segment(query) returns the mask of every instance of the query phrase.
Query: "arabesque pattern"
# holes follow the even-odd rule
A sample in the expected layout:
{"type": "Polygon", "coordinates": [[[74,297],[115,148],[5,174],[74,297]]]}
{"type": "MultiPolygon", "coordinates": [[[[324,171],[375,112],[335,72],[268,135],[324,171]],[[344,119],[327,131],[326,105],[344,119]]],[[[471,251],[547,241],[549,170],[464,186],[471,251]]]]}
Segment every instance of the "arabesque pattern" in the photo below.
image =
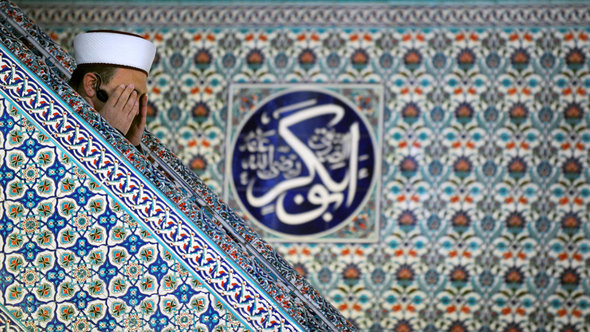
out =
{"type": "MultiPolygon", "coordinates": [[[[328,28],[290,21],[290,25],[248,22],[243,26],[193,27],[188,22],[162,28],[152,21],[140,21],[163,8],[133,7],[142,14],[128,15],[124,24],[154,41],[160,50],[152,73],[149,128],[214,189],[221,190],[223,181],[227,88],[233,82],[264,83],[381,83],[385,88],[381,230],[378,244],[282,244],[276,246],[300,273],[336,305],[341,312],[364,331],[584,331],[590,324],[590,89],[590,24],[587,5],[552,4],[548,6],[515,7],[473,6],[473,17],[499,18],[490,21],[452,22],[427,20],[433,15],[417,16],[413,28],[400,28],[353,20],[349,26],[328,28]],[[558,19],[569,15],[574,21],[558,19]],[[510,23],[499,20],[511,16],[510,23]]],[[[47,30],[58,43],[68,48],[74,35],[95,21],[48,23],[47,30]]],[[[345,13],[344,18],[354,18],[354,8],[331,6],[345,13]]],[[[164,8],[172,18],[183,14],[172,6],[164,8]]],[[[449,9],[434,6],[418,10],[439,12],[449,9]]],[[[246,5],[235,7],[231,13],[252,10],[246,5]]],[[[391,10],[416,12],[411,6],[391,10]]],[[[310,17],[324,7],[312,7],[310,17]]],[[[68,8],[44,9],[66,13],[68,8]]],[[[34,11],[43,17],[43,7],[34,11]]]]}
{"type": "Polygon", "coordinates": [[[217,326],[236,331],[246,329],[219,301],[143,228],[82,169],[67,155],[51,144],[48,138],[4,99],[0,105],[0,121],[4,124],[0,133],[4,143],[0,158],[0,182],[5,190],[0,195],[3,203],[0,209],[3,222],[0,230],[2,242],[2,283],[0,287],[5,297],[4,305],[30,330],[47,331],[87,331],[96,329],[133,331],[154,330],[187,330],[193,327],[207,332],[217,326]]]}
{"type": "Polygon", "coordinates": [[[36,328],[59,329],[72,322],[75,330],[86,331],[92,318],[95,327],[140,329],[153,319],[151,329],[169,328],[171,321],[179,319],[183,306],[203,313],[187,311],[185,321],[179,321],[182,329],[193,328],[190,322],[205,319],[204,329],[209,330],[219,325],[219,320],[227,315],[218,311],[216,303],[208,292],[192,290],[204,281],[226,300],[234,301],[233,310],[248,310],[249,324],[272,328],[273,324],[286,328],[284,319],[271,319],[275,314],[267,299],[248,288],[248,282],[221,258],[219,250],[196,237],[197,230],[182,230],[182,216],[157,200],[159,194],[133,178],[129,166],[110,156],[102,141],[93,142],[94,136],[74,117],[68,119],[68,111],[3,50],[1,54],[2,110],[4,145],[2,163],[4,193],[2,210],[4,251],[6,305],[14,309],[15,316],[36,328]],[[170,262],[174,256],[167,252],[161,253],[150,233],[154,231],[165,245],[186,251],[178,257],[190,258],[198,277],[191,286],[186,268],[170,262]],[[122,211],[120,202],[127,203],[136,214],[131,217],[118,215],[122,211]],[[49,135],[68,148],[60,151],[51,145],[49,135]],[[173,298],[166,300],[167,292],[181,291],[181,300],[173,298]],[[158,225],[157,229],[138,227],[134,220],[141,220],[144,225],[158,225]],[[40,132],[30,121],[38,121],[49,133],[40,132]],[[187,233],[191,234],[190,242],[182,242],[187,233]],[[28,112],[31,118],[24,118],[20,112],[28,112]],[[170,317],[156,318],[166,311],[170,317]],[[126,308],[138,305],[143,311],[126,308]],[[144,299],[155,293],[155,299],[144,299]],[[111,202],[110,197],[116,197],[119,201],[111,202]],[[121,296],[120,303],[112,298],[121,296]],[[25,312],[35,316],[25,318],[25,312]],[[49,325],[37,325],[38,320],[49,325]],[[97,305],[95,299],[104,299],[97,305]],[[122,321],[116,322],[116,317],[122,317],[122,321]]]}
{"type": "MultiPolygon", "coordinates": [[[[244,227],[243,223],[196,178],[189,184],[195,192],[190,195],[139,154],[95,113],[88,108],[55,73],[35,51],[31,52],[12,31],[16,26],[4,25],[0,58],[0,80],[6,120],[3,124],[6,136],[15,136],[14,144],[25,145],[27,157],[47,159],[51,166],[53,154],[38,156],[34,152],[54,144],[63,155],[61,163],[75,162],[78,177],[91,179],[90,183],[76,182],[67,184],[63,190],[73,190],[70,199],[55,205],[65,194],[56,191],[62,173],[48,172],[38,188],[44,194],[37,194],[33,189],[37,184],[36,172],[31,170],[34,179],[22,183],[23,175],[15,178],[6,191],[15,197],[1,218],[9,229],[7,245],[14,245],[17,251],[35,245],[22,240],[22,229],[43,222],[45,217],[54,216],[47,223],[54,232],[58,249],[70,247],[75,240],[77,248],[68,255],[54,254],[68,261],[84,262],[70,276],[83,284],[92,273],[86,264],[101,266],[106,259],[88,263],[85,256],[92,240],[95,246],[101,244],[106,229],[96,229],[93,235],[85,231],[93,221],[90,215],[99,213],[106,204],[94,190],[103,191],[114,200],[113,210],[122,209],[141,226],[137,229],[157,241],[158,250],[147,249],[150,253],[165,252],[164,257],[178,260],[178,273],[196,277],[192,287],[201,287],[203,295],[215,298],[203,313],[172,313],[174,319],[182,318],[180,327],[167,320],[152,317],[153,311],[146,317],[132,317],[130,322],[116,322],[111,316],[118,316],[150,291],[150,281],[145,288],[130,287],[131,295],[125,293],[129,284],[137,285],[129,277],[110,279],[116,270],[108,266],[106,275],[99,272],[96,291],[104,284],[115,282],[112,292],[98,295],[108,304],[107,322],[97,321],[105,312],[98,312],[93,322],[84,319],[72,326],[80,330],[106,328],[192,329],[203,318],[198,330],[246,328],[250,330],[291,331],[314,328],[321,320],[339,330],[350,328],[336,311],[266,244],[244,227]],[[28,139],[23,143],[15,124],[23,116],[24,125],[38,140],[28,139]],[[252,243],[249,247],[238,240],[236,236],[247,236],[252,243]],[[220,218],[231,227],[223,229],[214,218],[220,218]],[[125,301],[113,306],[117,293],[124,297],[125,301]],[[95,205],[80,209],[88,201],[95,205]],[[312,313],[307,305],[312,305],[316,311],[312,313]],[[68,101],[68,106],[56,93],[68,101]],[[75,233],[72,228],[84,231],[75,233]],[[43,82],[36,74],[47,80],[43,82]],[[151,325],[144,324],[147,319],[151,325]]],[[[40,302],[35,302],[31,293],[22,291],[23,266],[18,257],[11,257],[11,263],[19,265],[12,270],[18,276],[5,292],[12,299],[11,308],[19,320],[27,320],[31,328],[38,328],[41,321],[54,323],[51,318],[63,320],[54,327],[59,330],[72,319],[83,316],[88,294],[85,288],[75,294],[83,299],[80,305],[58,308],[55,304],[73,294],[72,285],[63,286],[58,274],[57,280],[51,273],[52,283],[43,283],[43,295],[48,306],[38,313],[40,302]],[[64,286],[68,292],[57,299],[51,289],[64,286]]],[[[124,262],[125,251],[136,253],[138,237],[133,236],[109,253],[115,265],[124,262]]],[[[156,304],[161,302],[171,311],[176,305],[175,299],[167,300],[166,290],[162,288],[153,296],[156,304]]],[[[20,169],[24,163],[33,163],[16,152],[9,157],[15,168],[20,169]]],[[[53,268],[50,251],[48,260],[34,261],[29,268],[53,268]]],[[[29,21],[16,10],[11,15],[18,25],[25,26],[29,21]]],[[[179,283],[170,281],[167,276],[159,275],[154,281],[168,280],[165,286],[172,288],[179,283]]],[[[146,143],[154,145],[163,156],[168,152],[148,137],[146,143]]],[[[33,283],[47,276],[42,273],[27,275],[33,283]]],[[[172,270],[173,260],[160,264],[160,270],[172,270]]],[[[112,241],[107,245],[112,245],[126,233],[118,229],[112,241]]],[[[50,232],[41,240],[53,243],[50,232]]],[[[119,216],[110,215],[109,223],[114,224],[119,216]]],[[[43,250],[36,248],[29,261],[43,250]]],[[[129,273],[135,273],[142,268],[134,266],[129,273]]],[[[185,303],[189,295],[184,294],[179,301],[185,303]]],[[[12,180],[14,174],[8,171],[7,178],[12,180]]],[[[6,146],[2,153],[13,148],[6,146]]]]}

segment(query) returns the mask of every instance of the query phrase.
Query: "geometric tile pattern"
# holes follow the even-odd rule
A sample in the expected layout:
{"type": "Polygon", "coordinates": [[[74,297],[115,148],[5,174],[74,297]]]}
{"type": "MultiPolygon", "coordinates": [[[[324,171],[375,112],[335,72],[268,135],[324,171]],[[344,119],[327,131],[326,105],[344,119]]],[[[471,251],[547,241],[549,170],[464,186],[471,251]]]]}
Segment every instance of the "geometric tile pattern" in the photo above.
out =
{"type": "Polygon", "coordinates": [[[16,319],[5,306],[0,306],[0,326],[6,331],[13,331],[15,332],[20,331],[25,331],[25,326],[16,319]]]}
{"type": "Polygon", "coordinates": [[[0,209],[2,253],[0,259],[2,270],[0,289],[5,300],[3,305],[30,330],[47,331],[73,330],[84,331],[99,329],[134,331],[147,330],[187,331],[193,329],[208,331],[219,325],[236,332],[245,328],[221,303],[142,227],[94,181],[65,154],[58,149],[30,122],[3,98],[0,107],[1,135],[4,145],[0,153],[0,182],[5,189],[0,195],[2,202],[0,209]]]}
{"type": "MultiPolygon", "coordinates": [[[[182,263],[202,282],[221,294],[223,301],[235,302],[233,308],[256,326],[268,328],[287,328],[285,319],[275,319],[285,314],[271,307],[266,294],[259,293],[258,285],[251,289],[246,280],[229,262],[221,260],[219,246],[209,246],[205,239],[200,238],[201,230],[186,228],[178,221],[181,217],[177,210],[165,206],[166,201],[157,202],[158,193],[136,180],[125,162],[120,163],[100,139],[94,141],[89,129],[75,117],[69,117],[62,104],[42,89],[40,83],[17,64],[12,56],[3,49],[1,56],[3,95],[6,99],[2,108],[13,112],[5,112],[4,129],[10,130],[15,122],[15,112],[28,112],[29,119],[44,129],[39,136],[42,141],[52,140],[67,147],[61,148],[68,158],[75,160],[81,169],[76,172],[85,172],[92,180],[91,188],[100,188],[116,199],[119,205],[132,207],[125,210],[146,227],[149,233],[155,233],[161,244],[171,249],[172,254],[185,259],[182,263]],[[178,249],[185,252],[179,254],[178,249]]],[[[71,190],[77,184],[82,186],[74,189],[75,195],[82,195],[77,201],[64,201],[58,206],[52,197],[59,187],[52,178],[56,177],[60,180],[59,173],[50,172],[47,178],[37,178],[35,167],[25,168],[25,174],[32,177],[28,179],[23,175],[9,182],[14,175],[14,171],[22,169],[24,156],[16,151],[7,154],[5,162],[15,168],[6,170],[6,202],[3,220],[8,232],[16,226],[23,227],[29,222],[38,223],[44,217],[53,216],[63,223],[71,218],[75,226],[79,221],[87,225],[92,221],[84,211],[79,215],[71,215],[67,212],[89,201],[100,206],[107,204],[103,199],[93,200],[93,192],[84,188],[85,183],[66,184],[71,190]],[[28,188],[23,180],[27,180],[32,187],[28,188]],[[44,210],[46,215],[37,213],[44,210]]],[[[85,257],[91,244],[85,239],[78,239],[69,228],[71,223],[59,225],[67,230],[58,229],[55,235],[66,242],[62,243],[66,248],[74,245],[69,240],[76,241],[75,245],[82,248],[67,255],[69,260],[76,260],[76,256],[85,257]]],[[[30,138],[23,142],[20,134],[18,130],[5,133],[6,143],[23,144],[29,157],[48,159],[49,164],[53,163],[52,154],[37,156],[36,152],[41,148],[30,138]]],[[[18,233],[4,233],[6,243],[20,250],[23,242],[34,251],[26,253],[29,260],[37,259],[38,248],[29,241],[24,241],[18,233]]],[[[20,286],[14,285],[7,290],[9,302],[23,304],[24,300],[20,286]]],[[[13,272],[18,273],[22,270],[21,257],[13,257],[6,265],[15,265],[13,272]]],[[[269,277],[256,272],[261,281],[269,277]]],[[[206,219],[194,219],[198,223],[204,223],[206,219]]],[[[233,244],[227,243],[224,250],[231,248],[233,244]]],[[[53,300],[52,293],[48,291],[49,300],[53,300]]],[[[13,147],[7,146],[5,151],[11,151],[13,147]]],[[[53,241],[47,232],[48,242],[53,241]]],[[[98,228],[97,233],[107,232],[98,228]]],[[[51,288],[51,283],[43,286],[51,288]]],[[[244,256],[241,261],[249,260],[244,256]]]]}
{"type": "MultiPolygon", "coordinates": [[[[76,246],[88,249],[101,246],[101,241],[89,245],[85,226],[77,235],[67,228],[79,228],[79,220],[88,227],[98,222],[88,216],[98,214],[102,206],[113,206],[113,210],[125,210],[145,234],[159,242],[166,258],[177,258],[187,273],[197,278],[196,287],[203,286],[240,319],[239,323],[224,324],[218,312],[208,313],[212,306],[205,308],[207,312],[183,315],[176,311],[174,318],[183,318],[184,329],[194,327],[189,322],[195,319],[205,319],[206,325],[198,329],[239,328],[240,324],[254,330],[293,331],[302,329],[302,324],[312,329],[320,319],[337,330],[348,329],[344,320],[287,264],[268,246],[254,235],[249,235],[243,224],[220,201],[197,181],[195,191],[208,207],[196,204],[195,197],[183,195],[180,188],[141,156],[132,154],[134,150],[109,127],[105,127],[98,116],[79,102],[62,80],[51,80],[52,71],[44,62],[48,60],[28,51],[22,41],[12,36],[12,28],[5,25],[3,29],[3,44],[0,59],[2,94],[5,99],[6,119],[3,123],[6,134],[15,135],[15,144],[19,142],[19,129],[9,133],[18,118],[23,115],[29,130],[40,130],[34,136],[39,136],[43,144],[55,144],[68,161],[75,162],[74,172],[80,177],[90,179],[91,183],[77,182],[67,185],[73,201],[61,202],[59,207],[52,203],[63,200],[63,196],[53,197],[58,186],[53,180],[61,181],[60,173],[51,172],[43,179],[35,178],[29,181],[26,199],[20,195],[23,187],[22,177],[16,179],[7,191],[15,196],[3,218],[10,228],[20,228],[44,221],[42,216],[35,213],[40,208],[46,216],[60,214],[54,231],[63,242],[56,246],[70,248],[72,239],[76,240],[76,246]],[[70,114],[63,100],[56,97],[33,72],[42,75],[76,110],[79,114],[70,114]],[[220,225],[220,221],[210,220],[214,216],[228,220],[239,234],[231,236],[220,225]],[[249,245],[241,244],[236,237],[248,236],[249,241],[260,247],[245,253],[249,245]],[[100,197],[102,190],[113,199],[114,205],[108,204],[100,197]],[[43,195],[36,195],[32,187],[42,184],[43,195]],[[95,203],[88,214],[82,206],[91,201],[95,203]],[[41,208],[39,196],[48,199],[41,208]],[[21,63],[5,47],[16,53],[21,63]],[[82,214],[68,214],[72,209],[82,214]],[[105,145],[104,137],[113,145],[105,145]],[[137,169],[133,173],[130,163],[137,169]],[[309,304],[316,311],[310,312],[309,304]]],[[[114,254],[119,263],[131,252],[137,250],[137,237],[133,236],[118,244],[114,254]]],[[[60,310],[54,304],[64,299],[55,299],[49,291],[47,299],[49,306],[43,313],[34,313],[29,325],[38,326],[40,314],[49,317],[60,310]]],[[[129,275],[117,278],[115,291],[125,292],[127,283],[135,284],[129,275]]],[[[29,138],[24,144],[29,157],[44,147],[29,138]]],[[[86,251],[76,248],[64,259],[85,262],[86,251]]],[[[18,285],[12,285],[16,303],[20,308],[29,304],[23,301],[18,285]]],[[[27,27],[28,19],[15,11],[10,14],[21,27],[27,27]]],[[[109,279],[116,271],[112,267],[107,274],[98,274],[98,283],[113,283],[109,279]]],[[[77,316],[84,305],[67,308],[67,319],[77,316]]],[[[155,329],[174,326],[171,321],[156,318],[155,329]]],[[[144,328],[138,317],[133,317],[126,328],[144,328]]],[[[17,169],[22,168],[21,155],[15,153],[10,156],[17,169]]],[[[135,291],[131,302],[119,303],[118,310],[137,304],[135,291]]],[[[82,275],[77,282],[83,283],[92,272],[77,269],[82,275]]],[[[173,270],[171,261],[160,263],[160,270],[173,270]]],[[[153,300],[158,302],[168,294],[161,288],[153,300]]],[[[159,275],[145,285],[169,279],[169,276],[159,275]]],[[[116,292],[100,293],[110,304],[116,292]]],[[[82,331],[91,327],[85,318],[78,326],[82,331]]],[[[62,280],[58,278],[43,287],[60,286],[62,280]]],[[[94,240],[104,240],[100,235],[108,230],[98,229],[94,240]]],[[[14,246],[19,247],[18,234],[5,234],[15,238],[14,246]]],[[[37,279],[45,276],[45,271],[37,271],[37,279]]],[[[28,305],[27,313],[34,312],[35,307],[28,305]]],[[[157,255],[157,250],[148,247],[147,251],[157,255]]],[[[23,269],[19,264],[13,272],[18,273],[23,269]]],[[[112,319],[105,327],[115,328],[112,319]]],[[[84,289],[78,296],[88,298],[84,289]]],[[[124,231],[118,230],[119,237],[124,237],[124,231]]],[[[117,218],[110,215],[111,225],[117,218]]],[[[43,157],[51,162],[51,154],[43,157]]],[[[140,289],[144,295],[150,289],[140,289]]],[[[175,307],[173,299],[168,304],[175,307]]],[[[12,257],[16,265],[19,259],[12,257]]],[[[33,300],[29,293],[27,301],[33,300]]],[[[147,142],[156,147],[156,142],[147,142]]],[[[13,147],[5,147],[7,152],[13,147]]],[[[27,319],[19,315],[19,320],[27,319]]]]}
{"type": "MultiPolygon", "coordinates": [[[[276,244],[277,250],[354,324],[366,331],[582,331],[590,325],[590,73],[590,34],[587,5],[552,4],[548,6],[476,6],[474,14],[459,6],[462,20],[446,22],[438,17],[448,6],[394,8],[415,25],[400,29],[385,21],[354,20],[355,7],[331,5],[331,10],[342,14],[350,25],[329,24],[289,21],[289,10],[274,25],[265,20],[244,22],[242,26],[194,27],[180,19],[178,25],[158,27],[157,19],[142,24],[138,17],[157,17],[158,10],[182,19],[182,7],[134,7],[142,13],[125,17],[135,25],[126,29],[143,34],[159,46],[150,86],[150,130],[175,151],[181,159],[217,191],[223,190],[228,88],[231,83],[381,83],[385,88],[380,241],[375,244],[276,244]],[[431,14],[416,17],[416,11],[431,14]]],[[[48,20],[46,30],[60,44],[68,48],[75,34],[96,23],[92,15],[62,24],[48,20]]],[[[41,17],[48,12],[61,15],[70,9],[39,7],[34,11],[41,17]]],[[[314,18],[320,17],[323,7],[301,6],[314,18]]],[[[230,13],[248,13],[247,6],[233,8],[230,13]]],[[[214,7],[207,7],[207,15],[220,12],[214,7]]]]}

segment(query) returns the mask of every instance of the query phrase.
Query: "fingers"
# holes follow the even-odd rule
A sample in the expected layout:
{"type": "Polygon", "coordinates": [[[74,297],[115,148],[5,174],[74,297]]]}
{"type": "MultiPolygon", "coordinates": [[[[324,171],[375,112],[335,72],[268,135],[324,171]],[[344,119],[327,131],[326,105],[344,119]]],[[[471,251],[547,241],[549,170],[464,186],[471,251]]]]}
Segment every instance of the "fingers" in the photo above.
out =
{"type": "Polygon", "coordinates": [[[125,86],[123,85],[119,85],[115,90],[108,100],[105,106],[109,106],[113,107],[118,104],[122,94],[125,90],[125,86]]]}
{"type": "Polygon", "coordinates": [[[115,88],[105,104],[99,112],[113,127],[126,134],[134,119],[140,112],[140,106],[142,102],[138,96],[138,92],[134,88],[133,83],[128,85],[121,85],[115,88]]]}
{"type": "Polygon", "coordinates": [[[127,115],[132,119],[139,113],[139,100],[137,97],[137,92],[133,91],[125,106],[128,111],[127,115]]]}
{"type": "Polygon", "coordinates": [[[138,115],[134,118],[128,131],[125,136],[133,145],[137,146],[141,143],[141,139],[144,131],[147,114],[147,99],[148,99],[146,95],[141,95],[138,99],[139,106],[138,115]]]}
{"type": "Polygon", "coordinates": [[[112,96],[107,103],[111,103],[113,108],[122,110],[123,115],[127,116],[134,116],[139,112],[135,109],[135,105],[137,101],[137,93],[134,89],[134,84],[126,85],[122,85],[118,86],[112,96]]]}
{"type": "Polygon", "coordinates": [[[148,99],[147,95],[144,94],[140,99],[141,99],[141,108],[140,110],[142,118],[147,116],[147,103],[148,99]]]}

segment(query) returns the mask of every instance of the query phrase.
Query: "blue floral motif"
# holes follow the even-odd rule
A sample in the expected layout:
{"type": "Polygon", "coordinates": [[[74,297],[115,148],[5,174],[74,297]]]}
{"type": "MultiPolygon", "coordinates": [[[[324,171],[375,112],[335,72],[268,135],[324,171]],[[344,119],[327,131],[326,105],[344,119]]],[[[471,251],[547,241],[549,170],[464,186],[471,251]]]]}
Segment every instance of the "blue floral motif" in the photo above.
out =
{"type": "MultiPolygon", "coordinates": [[[[181,146],[177,154],[215,190],[221,191],[226,173],[223,142],[232,140],[227,129],[239,126],[235,113],[251,112],[266,97],[263,93],[242,95],[232,101],[237,110],[228,109],[227,91],[237,82],[247,82],[259,90],[258,82],[267,84],[326,82],[347,85],[375,83],[384,86],[383,163],[379,237],[372,243],[358,244],[348,240],[363,232],[362,227],[336,234],[335,244],[274,244],[290,262],[294,262],[346,317],[358,324],[361,330],[452,331],[574,331],[590,324],[589,301],[585,283],[589,266],[588,228],[583,217],[589,202],[587,150],[589,145],[587,94],[590,88],[587,28],[550,22],[536,24],[549,10],[529,4],[499,11],[494,5],[483,8],[457,6],[455,11],[472,10],[466,17],[521,17],[518,13],[532,14],[506,28],[496,21],[493,27],[475,20],[466,27],[441,27],[422,21],[443,12],[436,6],[426,6],[410,28],[371,25],[370,21],[345,28],[291,27],[254,21],[243,27],[194,27],[194,22],[148,37],[157,42],[159,50],[152,73],[155,88],[149,97],[156,114],[147,124],[164,142],[181,146]],[[196,116],[190,111],[199,102],[206,104],[209,111],[197,110],[196,116]],[[401,112],[410,103],[417,105],[418,112],[401,112]],[[196,135],[204,137],[216,136],[205,144],[196,135]]],[[[59,151],[54,151],[56,162],[41,168],[38,179],[53,178],[53,189],[63,195],[47,210],[43,190],[29,187],[19,170],[38,162],[39,149],[26,145],[16,154],[9,150],[0,163],[0,185],[14,183],[24,202],[4,204],[0,234],[5,240],[18,231],[23,242],[38,242],[33,251],[50,247],[41,245],[37,236],[47,229],[55,246],[63,245],[62,236],[66,217],[27,210],[27,201],[46,212],[73,202],[76,209],[79,195],[62,187],[88,183],[76,177],[68,163],[62,163],[59,151]],[[23,222],[32,215],[39,216],[38,225],[23,222]],[[35,190],[33,198],[27,197],[27,190],[35,190]]],[[[144,271],[134,284],[142,294],[156,293],[166,275],[177,273],[172,266],[151,239],[128,229],[125,237],[137,235],[137,260],[144,271]]],[[[146,299],[141,304],[145,309],[144,328],[157,330],[190,322],[196,330],[202,315],[179,308],[174,318],[146,299]]],[[[23,243],[21,255],[5,253],[7,262],[0,272],[3,293],[26,300],[19,292],[27,292],[19,273],[27,273],[27,254],[23,243]]],[[[42,145],[25,125],[7,112],[0,112],[0,130],[11,148],[26,144],[42,145]]],[[[115,316],[106,305],[86,321],[103,330],[123,329],[132,316],[115,316]]],[[[105,210],[92,218],[104,230],[104,241],[109,241],[122,213],[105,197],[105,210]]],[[[57,256],[45,268],[48,283],[65,284],[78,261],[64,267],[57,256]]],[[[95,277],[106,281],[104,288],[119,275],[122,267],[109,259],[93,267],[95,277]]],[[[67,330],[79,320],[72,316],[66,325],[54,316],[45,321],[40,304],[35,319],[47,331],[67,330]]],[[[64,25],[47,31],[63,45],[70,45],[76,28],[64,25]]],[[[584,7],[551,4],[559,11],[575,19],[584,7]]],[[[173,296],[184,300],[190,282],[181,278],[173,296]]],[[[150,17],[149,4],[128,18],[150,17]]],[[[409,5],[384,14],[416,13],[409,5]]],[[[320,9],[302,6],[303,14],[313,17],[320,9]]],[[[356,20],[353,10],[335,6],[356,20]]],[[[143,22],[135,21],[136,30],[142,30],[143,22]]],[[[378,12],[370,18],[391,17],[378,12]]],[[[44,280],[37,280],[34,287],[41,289],[44,280]]],[[[365,5],[363,13],[376,13],[365,5]]],[[[83,237],[89,238],[93,230],[87,229],[83,237]]],[[[360,213],[358,226],[366,218],[360,213]]],[[[17,236],[14,248],[21,248],[17,236]]]]}

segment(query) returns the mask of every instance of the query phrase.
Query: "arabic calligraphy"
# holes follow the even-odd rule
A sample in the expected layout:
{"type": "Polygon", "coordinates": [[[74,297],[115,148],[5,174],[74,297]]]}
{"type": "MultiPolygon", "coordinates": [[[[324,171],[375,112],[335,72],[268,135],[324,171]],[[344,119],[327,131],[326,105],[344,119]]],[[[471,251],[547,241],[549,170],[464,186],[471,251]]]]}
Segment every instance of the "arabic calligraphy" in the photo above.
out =
{"type": "Polygon", "coordinates": [[[244,125],[235,143],[232,161],[232,172],[235,188],[241,203],[255,220],[276,231],[292,235],[309,235],[325,231],[338,225],[348,219],[363,201],[371,186],[375,160],[373,142],[366,126],[357,112],[338,96],[320,91],[306,90],[280,94],[257,109],[244,125]]]}

